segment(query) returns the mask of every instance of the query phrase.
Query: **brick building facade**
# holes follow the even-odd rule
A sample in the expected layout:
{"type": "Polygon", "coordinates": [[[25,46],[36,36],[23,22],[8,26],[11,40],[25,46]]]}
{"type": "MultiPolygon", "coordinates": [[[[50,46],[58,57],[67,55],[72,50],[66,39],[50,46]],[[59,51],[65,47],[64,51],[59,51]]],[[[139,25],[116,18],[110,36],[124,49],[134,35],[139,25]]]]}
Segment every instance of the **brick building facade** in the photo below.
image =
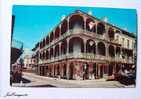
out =
{"type": "Polygon", "coordinates": [[[93,79],[106,78],[114,75],[119,73],[120,70],[126,70],[131,71],[129,70],[136,66],[136,38],[133,34],[126,31],[94,17],[90,14],[85,13],[80,11],[75,11],[75,12],[64,18],[47,36],[42,39],[42,41],[38,42],[33,50],[36,54],[35,54],[37,62],[35,65],[37,66],[36,73],[42,76],[58,77],[66,79],[74,79],[78,80],[83,79],[93,79]]]}

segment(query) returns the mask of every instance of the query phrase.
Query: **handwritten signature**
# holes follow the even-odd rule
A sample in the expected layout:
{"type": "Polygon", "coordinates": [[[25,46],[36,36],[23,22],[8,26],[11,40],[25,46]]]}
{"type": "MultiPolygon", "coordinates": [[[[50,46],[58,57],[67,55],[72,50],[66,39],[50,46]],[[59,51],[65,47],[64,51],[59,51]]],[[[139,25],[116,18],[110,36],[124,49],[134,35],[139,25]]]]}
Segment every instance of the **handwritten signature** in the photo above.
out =
{"type": "Polygon", "coordinates": [[[3,96],[6,97],[12,96],[19,97],[28,96],[28,94],[24,93],[25,94],[21,93],[12,92],[8,92],[3,96]]]}

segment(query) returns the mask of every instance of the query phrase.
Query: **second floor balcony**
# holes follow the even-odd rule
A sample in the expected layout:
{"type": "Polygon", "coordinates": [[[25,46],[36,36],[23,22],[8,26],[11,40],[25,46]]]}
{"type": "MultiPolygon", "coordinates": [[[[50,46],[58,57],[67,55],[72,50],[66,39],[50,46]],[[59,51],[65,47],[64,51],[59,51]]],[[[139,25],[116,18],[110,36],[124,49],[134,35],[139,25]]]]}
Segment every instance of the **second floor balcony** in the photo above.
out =
{"type": "Polygon", "coordinates": [[[42,60],[40,58],[39,63],[40,64],[51,63],[64,60],[75,59],[87,61],[94,62],[98,61],[99,62],[108,62],[106,63],[110,62],[123,63],[135,64],[134,63],[134,59],[132,58],[124,58],[124,59],[118,56],[112,57],[100,55],[95,55],[91,53],[76,53],[78,54],[74,53],[67,53],[66,55],[62,55],[55,57],[50,58],[52,59],[42,60]]]}

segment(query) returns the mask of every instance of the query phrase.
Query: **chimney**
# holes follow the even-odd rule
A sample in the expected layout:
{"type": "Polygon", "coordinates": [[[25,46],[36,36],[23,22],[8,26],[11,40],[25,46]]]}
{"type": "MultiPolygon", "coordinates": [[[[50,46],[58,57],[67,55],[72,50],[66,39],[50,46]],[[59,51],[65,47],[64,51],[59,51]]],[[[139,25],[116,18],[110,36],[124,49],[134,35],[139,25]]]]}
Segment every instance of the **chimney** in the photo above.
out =
{"type": "Polygon", "coordinates": [[[61,16],[61,21],[63,21],[64,20],[66,16],[64,15],[61,16]]]}
{"type": "Polygon", "coordinates": [[[92,10],[89,10],[88,13],[90,15],[92,15],[92,10]]]}
{"type": "Polygon", "coordinates": [[[108,22],[108,17],[106,15],[103,19],[104,22],[108,22]]]}

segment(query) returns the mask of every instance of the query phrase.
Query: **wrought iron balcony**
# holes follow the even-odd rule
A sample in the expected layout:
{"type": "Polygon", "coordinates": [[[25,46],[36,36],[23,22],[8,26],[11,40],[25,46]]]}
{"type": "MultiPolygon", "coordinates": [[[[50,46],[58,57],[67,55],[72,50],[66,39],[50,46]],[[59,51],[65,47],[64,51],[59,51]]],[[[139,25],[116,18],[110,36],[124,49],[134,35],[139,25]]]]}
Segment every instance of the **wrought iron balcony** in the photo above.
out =
{"type": "Polygon", "coordinates": [[[119,44],[120,44],[117,40],[113,39],[113,40],[108,39],[107,34],[108,33],[105,33],[102,35],[92,32],[90,32],[90,31],[79,28],[78,29],[76,28],[72,29],[70,29],[65,33],[58,38],[54,40],[48,45],[47,44],[44,48],[40,49],[43,50],[47,48],[48,48],[53,45],[59,41],[63,40],[64,38],[71,35],[72,34],[80,34],[81,33],[89,36],[94,37],[97,39],[99,39],[114,43],[119,44]]]}
{"type": "Polygon", "coordinates": [[[98,55],[90,53],[76,53],[78,54],[74,53],[66,53],[68,54],[58,56],[56,57],[52,57],[51,59],[45,60],[41,60],[40,59],[39,64],[46,63],[50,63],[62,60],[70,59],[74,58],[74,59],[78,58],[76,59],[81,59],[96,60],[103,61],[114,62],[118,62],[122,63],[120,62],[125,63],[134,63],[133,59],[123,59],[118,56],[113,57],[98,55]]]}

